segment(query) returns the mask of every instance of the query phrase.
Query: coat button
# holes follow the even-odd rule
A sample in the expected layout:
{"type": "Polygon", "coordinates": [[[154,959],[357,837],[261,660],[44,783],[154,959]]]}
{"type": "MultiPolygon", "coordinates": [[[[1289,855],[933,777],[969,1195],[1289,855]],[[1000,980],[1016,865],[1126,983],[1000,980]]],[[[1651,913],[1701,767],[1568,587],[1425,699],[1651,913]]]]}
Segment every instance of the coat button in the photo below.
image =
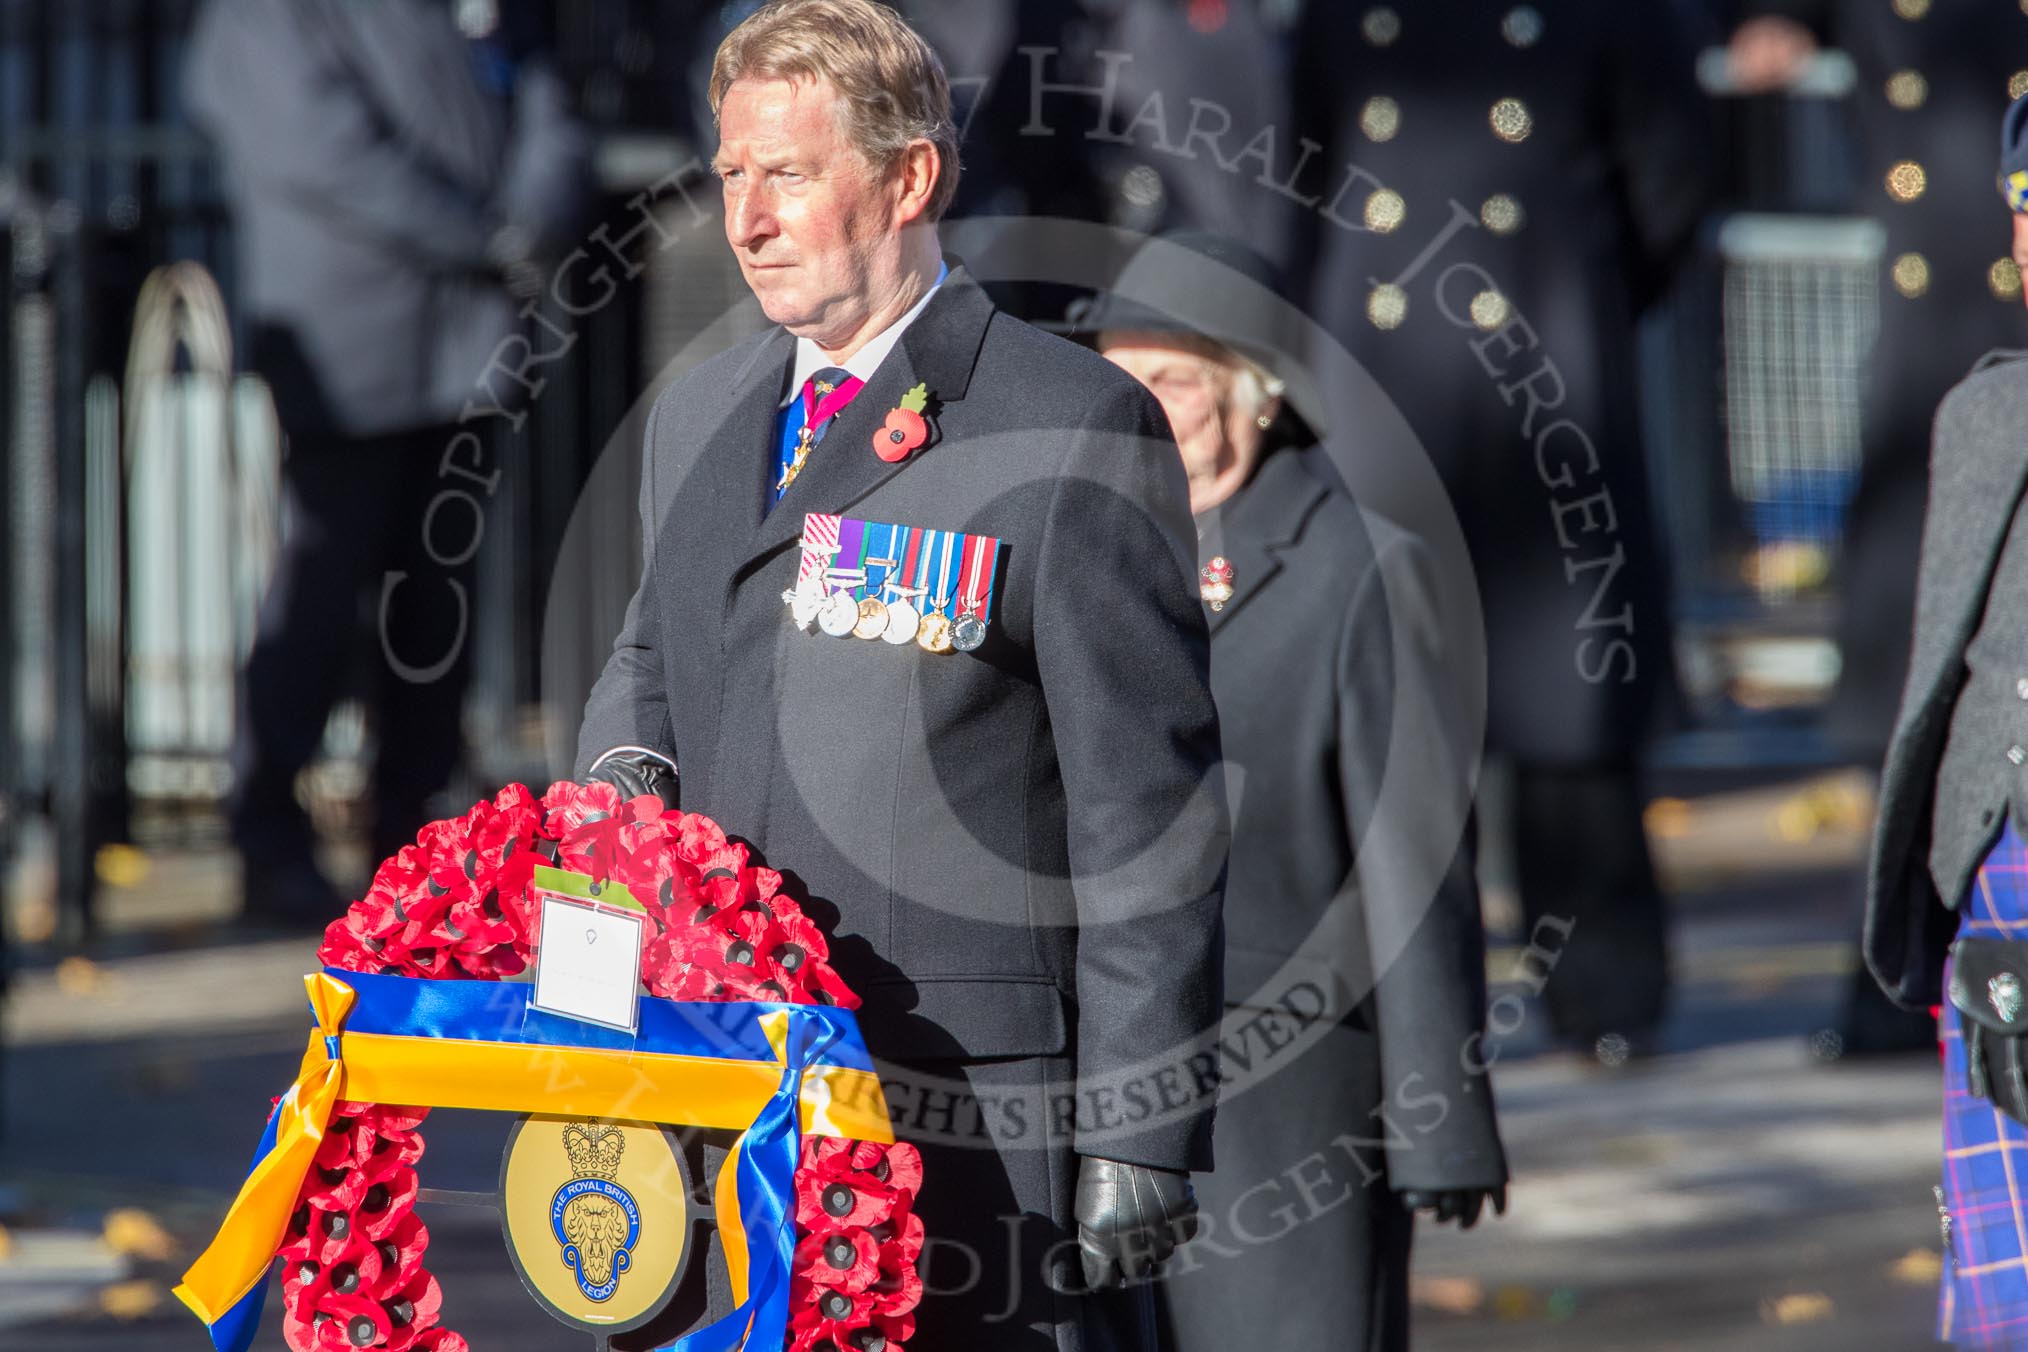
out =
{"type": "Polygon", "coordinates": [[[2009,748],[2006,754],[2009,761],[2018,767],[2028,760],[2028,751],[2018,744],[2009,748]]]}

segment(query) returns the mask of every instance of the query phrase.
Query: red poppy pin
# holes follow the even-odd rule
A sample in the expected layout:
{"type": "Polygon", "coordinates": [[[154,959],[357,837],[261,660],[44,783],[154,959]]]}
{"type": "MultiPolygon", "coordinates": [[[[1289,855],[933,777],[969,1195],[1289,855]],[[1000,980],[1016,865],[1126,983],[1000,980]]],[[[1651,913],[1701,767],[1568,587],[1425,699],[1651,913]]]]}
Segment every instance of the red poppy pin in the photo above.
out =
{"type": "Polygon", "coordinates": [[[927,437],[928,426],[923,414],[929,397],[926,384],[919,383],[905,394],[897,407],[889,411],[881,428],[873,434],[872,447],[882,461],[897,464],[922,445],[927,437]]]}

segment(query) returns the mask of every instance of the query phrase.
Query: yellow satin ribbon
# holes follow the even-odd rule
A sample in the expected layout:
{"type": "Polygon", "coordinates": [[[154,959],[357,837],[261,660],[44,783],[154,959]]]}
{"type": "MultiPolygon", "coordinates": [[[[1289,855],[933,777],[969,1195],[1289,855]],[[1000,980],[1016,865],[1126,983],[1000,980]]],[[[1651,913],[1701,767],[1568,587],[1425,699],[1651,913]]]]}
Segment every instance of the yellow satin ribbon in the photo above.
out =
{"type": "MultiPolygon", "coordinates": [[[[210,1326],[268,1276],[268,1269],[337,1102],[344,1101],[617,1119],[744,1130],[781,1085],[788,1017],[778,1010],[761,1019],[776,1060],[764,1062],[585,1048],[566,1048],[380,1034],[343,1034],[344,1023],[357,997],[352,987],[328,972],[304,977],[317,1027],[310,1037],[297,1079],[280,1101],[274,1148],[250,1171],[212,1243],[188,1270],[174,1294],[210,1326]],[[338,1037],[336,1059],[327,1050],[338,1037]]],[[[894,1137],[877,1074],[854,1068],[818,1065],[804,1072],[798,1113],[804,1133],[887,1143],[894,1137]]],[[[721,1226],[730,1251],[738,1225],[721,1226]]]]}

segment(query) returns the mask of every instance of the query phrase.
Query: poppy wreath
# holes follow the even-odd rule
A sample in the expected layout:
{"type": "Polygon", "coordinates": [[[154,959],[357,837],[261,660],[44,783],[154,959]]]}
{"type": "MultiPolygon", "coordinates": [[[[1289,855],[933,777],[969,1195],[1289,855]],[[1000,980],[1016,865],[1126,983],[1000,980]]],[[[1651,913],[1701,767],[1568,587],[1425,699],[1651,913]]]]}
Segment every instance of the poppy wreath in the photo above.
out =
{"type": "MultiPolygon", "coordinates": [[[[330,969],[421,978],[499,980],[527,969],[537,935],[538,905],[529,893],[536,866],[548,865],[624,884],[649,915],[640,981],[651,996],[688,1001],[769,1001],[857,1008],[858,1001],[829,964],[826,936],[781,889],[780,873],[750,864],[748,852],[705,816],[669,811],[652,796],[625,800],[609,785],[559,782],[539,800],[524,785],[511,785],[460,818],[436,821],[380,866],[367,893],[327,928],[319,957],[330,969]]],[[[425,1263],[429,1232],[414,1212],[426,1108],[341,1101],[308,1173],[281,1246],[285,1339],[293,1351],[469,1352],[466,1340],[440,1323],[444,1293],[425,1263]]],[[[912,1334],[923,1285],[915,1268],[925,1232],[913,1206],[923,1178],[917,1149],[810,1135],[803,1140],[795,1182],[796,1247],[785,1348],[788,1352],[873,1352],[900,1347],[912,1334]]]]}

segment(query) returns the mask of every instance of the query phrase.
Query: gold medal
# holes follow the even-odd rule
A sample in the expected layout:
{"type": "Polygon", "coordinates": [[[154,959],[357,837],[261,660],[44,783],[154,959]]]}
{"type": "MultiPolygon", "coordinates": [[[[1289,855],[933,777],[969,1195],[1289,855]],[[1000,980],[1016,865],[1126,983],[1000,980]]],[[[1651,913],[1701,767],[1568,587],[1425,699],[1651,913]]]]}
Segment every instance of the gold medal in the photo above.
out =
{"type": "Polygon", "coordinates": [[[859,606],[850,593],[838,592],[832,594],[825,602],[818,618],[818,625],[824,633],[833,637],[846,637],[853,633],[859,618],[859,606]]]}
{"type": "Polygon", "coordinates": [[[864,640],[876,640],[882,636],[888,621],[888,607],[877,598],[869,597],[857,603],[857,619],[851,631],[854,637],[864,640]]]}
{"type": "Polygon", "coordinates": [[[918,646],[926,651],[934,653],[948,653],[953,651],[952,626],[949,620],[940,613],[933,613],[922,618],[915,640],[918,646]]]}

